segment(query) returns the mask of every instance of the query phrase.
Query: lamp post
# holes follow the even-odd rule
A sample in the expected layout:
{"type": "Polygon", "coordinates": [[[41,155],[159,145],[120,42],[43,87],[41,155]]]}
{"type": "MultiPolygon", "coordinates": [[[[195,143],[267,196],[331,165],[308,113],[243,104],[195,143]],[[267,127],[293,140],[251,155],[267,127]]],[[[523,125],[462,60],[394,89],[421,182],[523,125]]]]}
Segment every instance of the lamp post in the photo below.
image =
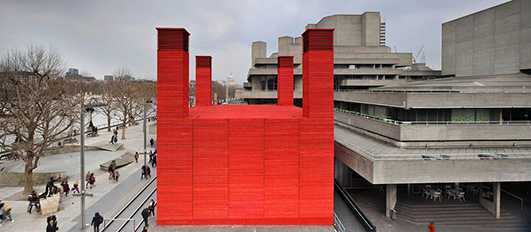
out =
{"type": "Polygon", "coordinates": [[[144,166],[148,166],[146,165],[147,149],[147,137],[146,116],[146,106],[148,103],[152,103],[152,101],[150,100],[146,100],[144,104],[143,120],[143,124],[144,142],[144,166]]]}
{"type": "Polygon", "coordinates": [[[84,212],[85,204],[85,196],[87,195],[85,192],[85,182],[84,173],[85,169],[84,164],[84,132],[84,111],[92,113],[95,109],[92,107],[85,107],[87,108],[82,108],[80,112],[80,168],[81,174],[80,172],[81,184],[81,191],[80,195],[81,199],[81,230],[84,230],[85,226],[84,212]]]}

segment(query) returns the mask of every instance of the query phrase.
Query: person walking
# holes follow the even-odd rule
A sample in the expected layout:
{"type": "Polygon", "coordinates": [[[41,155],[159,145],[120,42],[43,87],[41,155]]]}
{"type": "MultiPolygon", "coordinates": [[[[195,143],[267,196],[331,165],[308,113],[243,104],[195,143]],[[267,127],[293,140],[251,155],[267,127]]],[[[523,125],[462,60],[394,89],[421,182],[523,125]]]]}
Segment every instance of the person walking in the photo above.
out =
{"type": "Polygon", "coordinates": [[[135,162],[138,163],[139,153],[137,152],[135,152],[134,159],[135,157],[135,162]]]}
{"type": "Polygon", "coordinates": [[[154,142],[155,142],[153,138],[151,138],[150,141],[150,147],[154,147],[154,142]]]}
{"type": "Polygon", "coordinates": [[[150,210],[152,215],[155,216],[155,212],[156,202],[153,200],[155,199],[151,199],[150,203],[149,203],[148,207],[150,210]]]}
{"type": "Polygon", "coordinates": [[[88,188],[89,184],[89,179],[91,175],[91,172],[89,171],[88,170],[85,176],[86,185],[85,188],[88,188]]]}
{"type": "Polygon", "coordinates": [[[150,209],[148,208],[146,208],[142,210],[141,214],[143,218],[144,226],[147,227],[148,227],[148,219],[151,213],[150,209]]]}
{"type": "Polygon", "coordinates": [[[89,177],[88,182],[91,190],[94,186],[95,184],[95,178],[94,173],[91,173],[89,177]]]}
{"type": "Polygon", "coordinates": [[[147,166],[146,169],[146,178],[149,178],[147,179],[151,178],[151,170],[149,166],[147,166]]]}
{"type": "Polygon", "coordinates": [[[72,193],[80,193],[79,186],[79,182],[77,179],[74,184],[72,189],[72,193]]]}
{"type": "Polygon", "coordinates": [[[34,205],[37,209],[37,212],[40,212],[40,208],[39,197],[36,191],[34,189],[29,196],[28,199],[29,203],[27,212],[31,214],[31,212],[34,205]]]}
{"type": "Polygon", "coordinates": [[[57,225],[57,220],[55,215],[53,215],[48,217],[47,218],[47,225],[46,232],[55,232],[59,229],[57,225]]]}
{"type": "Polygon", "coordinates": [[[120,175],[117,169],[116,171],[115,169],[114,173],[115,181],[118,182],[119,181],[119,177],[120,175]]]}
{"type": "Polygon", "coordinates": [[[141,180],[145,178],[146,178],[146,167],[148,166],[144,165],[141,167],[141,180]]]}
{"type": "Polygon", "coordinates": [[[62,181],[61,185],[63,189],[63,191],[65,195],[65,197],[67,197],[69,192],[70,192],[70,188],[67,180],[65,179],[66,180],[62,181]]]}
{"type": "Polygon", "coordinates": [[[96,212],[93,218],[92,219],[91,225],[93,226],[94,232],[99,232],[99,227],[103,222],[104,219],[103,218],[99,213],[100,212],[96,212]]]}
{"type": "Polygon", "coordinates": [[[146,226],[144,226],[142,232],[148,232],[148,227],[146,226]]]}
{"type": "Polygon", "coordinates": [[[428,224],[429,232],[437,232],[435,230],[435,226],[433,222],[430,222],[429,226],[428,224]]]}

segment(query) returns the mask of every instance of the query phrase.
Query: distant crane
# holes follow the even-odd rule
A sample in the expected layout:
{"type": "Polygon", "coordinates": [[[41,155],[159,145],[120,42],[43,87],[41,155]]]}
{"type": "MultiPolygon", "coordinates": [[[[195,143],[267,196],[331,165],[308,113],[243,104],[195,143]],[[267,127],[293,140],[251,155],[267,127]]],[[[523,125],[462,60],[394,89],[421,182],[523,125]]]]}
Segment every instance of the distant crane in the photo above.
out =
{"type": "Polygon", "coordinates": [[[424,45],[422,45],[422,46],[417,53],[413,58],[413,63],[425,63],[425,56],[424,49],[424,45]]]}

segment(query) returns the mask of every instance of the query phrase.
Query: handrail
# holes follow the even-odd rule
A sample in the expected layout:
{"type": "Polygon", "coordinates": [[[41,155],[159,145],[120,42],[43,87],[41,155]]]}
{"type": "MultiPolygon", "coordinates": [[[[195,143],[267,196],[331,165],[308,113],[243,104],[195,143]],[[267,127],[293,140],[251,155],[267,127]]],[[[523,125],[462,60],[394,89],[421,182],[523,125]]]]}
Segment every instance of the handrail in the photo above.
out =
{"type": "Polygon", "coordinates": [[[451,125],[474,124],[479,124],[500,125],[531,125],[531,121],[527,120],[522,120],[500,121],[402,121],[386,118],[384,118],[377,116],[365,114],[355,111],[351,111],[343,109],[334,108],[335,112],[339,112],[347,114],[350,114],[368,119],[387,123],[397,125],[405,125],[403,126],[412,125],[451,125]]]}
{"type": "Polygon", "coordinates": [[[350,196],[346,192],[338,183],[337,180],[334,180],[335,189],[336,189],[349,207],[353,212],[356,217],[360,220],[360,224],[369,232],[376,232],[376,228],[375,226],[366,216],[354,202],[350,196]]]}
{"type": "Polygon", "coordinates": [[[502,188],[501,187],[501,192],[503,192],[512,197],[520,201],[521,205],[521,211],[525,213],[526,211],[524,209],[524,198],[517,196],[517,195],[510,192],[502,188]]]}
{"type": "MultiPolygon", "coordinates": [[[[145,202],[140,205],[135,211],[133,214],[134,215],[138,212],[147,201],[152,197],[155,192],[156,192],[157,188],[155,188],[149,195],[149,197],[147,197],[145,202]]],[[[135,232],[140,228],[141,228],[142,223],[135,224],[137,225],[133,227],[134,231],[135,232]]],[[[155,206],[157,205],[155,202],[155,206]]]]}
{"type": "MultiPolygon", "coordinates": [[[[101,230],[104,231],[123,213],[133,202],[135,202],[138,197],[158,178],[156,176],[150,180],[140,191],[138,191],[136,195],[129,200],[111,220],[112,221],[108,224],[104,225],[104,228],[101,230]]],[[[146,202],[142,203],[140,207],[142,207],[142,205],[146,202]]],[[[131,217],[135,215],[134,213],[131,217]]],[[[137,212],[136,210],[135,213],[137,212]]]]}

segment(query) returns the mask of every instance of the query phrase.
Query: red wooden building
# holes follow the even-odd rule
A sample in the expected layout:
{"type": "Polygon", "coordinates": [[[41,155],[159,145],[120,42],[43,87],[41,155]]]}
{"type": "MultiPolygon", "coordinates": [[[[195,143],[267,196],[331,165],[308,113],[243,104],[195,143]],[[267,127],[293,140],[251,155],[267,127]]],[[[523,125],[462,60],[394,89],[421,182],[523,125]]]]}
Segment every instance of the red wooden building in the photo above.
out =
{"type": "Polygon", "coordinates": [[[303,35],[303,108],[293,106],[293,57],[281,55],[278,59],[278,105],[211,105],[211,56],[196,56],[196,107],[188,108],[188,74],[189,60],[188,45],[189,33],[183,28],[157,28],[158,32],[158,80],[157,131],[158,167],[157,192],[158,204],[157,223],[163,225],[221,224],[300,224],[331,225],[333,221],[333,144],[333,29],[307,29],[303,35]]]}

